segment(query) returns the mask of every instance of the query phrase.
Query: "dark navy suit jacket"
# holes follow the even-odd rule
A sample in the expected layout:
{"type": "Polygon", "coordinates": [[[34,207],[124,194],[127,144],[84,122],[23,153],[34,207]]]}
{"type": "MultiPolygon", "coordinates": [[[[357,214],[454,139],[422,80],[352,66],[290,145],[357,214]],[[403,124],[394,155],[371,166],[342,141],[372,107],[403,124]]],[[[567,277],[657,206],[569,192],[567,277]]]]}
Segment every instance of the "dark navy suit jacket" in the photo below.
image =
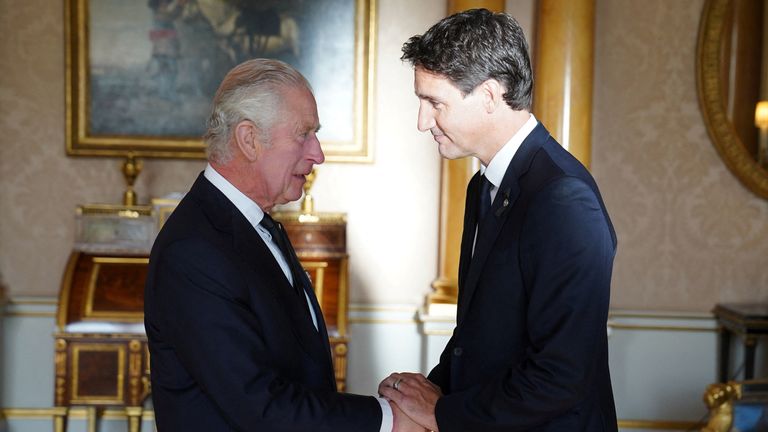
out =
{"type": "Polygon", "coordinates": [[[337,393],[326,329],[315,296],[310,296],[319,320],[319,331],[314,328],[305,297],[291,286],[263,240],[236,207],[201,174],[191,189],[166,222],[153,247],[145,290],[145,324],[150,348],[152,393],[157,425],[160,432],[263,431],[378,431],[381,423],[381,409],[376,398],[337,393]]]}
{"type": "Polygon", "coordinates": [[[472,252],[477,214],[476,205],[479,188],[479,172],[468,185],[460,264],[457,326],[436,367],[431,372],[428,378],[441,387],[445,395],[437,402],[436,415],[440,431],[505,431],[590,432],[617,431],[617,424],[608,367],[607,320],[612,265],[617,242],[615,233],[595,182],[587,170],[554,140],[540,123],[524,141],[511,161],[490,210],[480,224],[473,257],[472,252]]]}

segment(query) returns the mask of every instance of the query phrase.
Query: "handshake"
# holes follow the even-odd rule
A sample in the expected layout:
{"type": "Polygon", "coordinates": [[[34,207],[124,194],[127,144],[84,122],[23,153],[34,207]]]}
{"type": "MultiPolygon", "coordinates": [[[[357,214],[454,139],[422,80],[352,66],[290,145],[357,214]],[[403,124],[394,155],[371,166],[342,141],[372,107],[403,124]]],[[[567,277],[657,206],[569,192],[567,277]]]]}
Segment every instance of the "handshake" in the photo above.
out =
{"type": "Polygon", "coordinates": [[[416,431],[423,432],[427,430],[437,432],[438,428],[435,416],[435,409],[437,401],[442,395],[441,389],[421,374],[415,373],[393,373],[382,381],[379,385],[378,394],[388,400],[393,412],[393,432],[410,431],[416,431]]]}

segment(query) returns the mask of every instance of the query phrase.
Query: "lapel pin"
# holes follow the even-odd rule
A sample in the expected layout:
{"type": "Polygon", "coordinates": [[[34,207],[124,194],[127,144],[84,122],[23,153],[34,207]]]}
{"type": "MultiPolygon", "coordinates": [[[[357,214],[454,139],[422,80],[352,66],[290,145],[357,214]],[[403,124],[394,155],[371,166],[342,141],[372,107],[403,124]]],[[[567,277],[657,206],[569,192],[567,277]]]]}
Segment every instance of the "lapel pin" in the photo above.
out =
{"type": "Polygon", "coordinates": [[[500,206],[495,213],[497,217],[499,217],[505,212],[508,207],[510,203],[509,198],[509,191],[504,191],[504,197],[501,208],[500,206]]]}

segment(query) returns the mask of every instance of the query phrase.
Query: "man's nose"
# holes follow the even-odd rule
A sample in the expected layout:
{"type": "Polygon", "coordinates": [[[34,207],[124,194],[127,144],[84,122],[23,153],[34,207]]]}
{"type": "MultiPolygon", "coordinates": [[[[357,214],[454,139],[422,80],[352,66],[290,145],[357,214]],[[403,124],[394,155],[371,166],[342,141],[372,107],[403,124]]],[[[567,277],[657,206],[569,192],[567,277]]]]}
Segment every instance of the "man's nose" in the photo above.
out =
{"type": "Polygon", "coordinates": [[[316,135],[312,133],[311,141],[308,145],[307,158],[315,164],[318,165],[323,163],[325,159],[324,154],[322,150],[320,142],[316,135]]]}
{"type": "Polygon", "coordinates": [[[426,106],[422,103],[419,108],[418,116],[417,121],[417,127],[420,132],[425,132],[435,127],[435,122],[433,113],[431,108],[426,106]]]}

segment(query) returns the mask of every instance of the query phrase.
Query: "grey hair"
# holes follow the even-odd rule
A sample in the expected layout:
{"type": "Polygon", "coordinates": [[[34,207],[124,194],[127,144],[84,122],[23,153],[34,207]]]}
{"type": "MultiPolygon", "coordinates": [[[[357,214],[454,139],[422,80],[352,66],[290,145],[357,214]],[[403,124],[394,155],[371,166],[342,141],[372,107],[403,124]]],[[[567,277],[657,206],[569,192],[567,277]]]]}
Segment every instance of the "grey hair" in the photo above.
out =
{"type": "Polygon", "coordinates": [[[280,92],[282,88],[303,86],[311,91],[311,87],[306,78],[288,64],[278,60],[258,58],[246,61],[233,68],[225,77],[219,87],[213,100],[211,113],[207,123],[207,130],[203,138],[206,144],[208,160],[223,164],[228,163],[233,156],[230,144],[233,126],[244,120],[251,120],[259,131],[262,145],[270,146],[270,132],[277,119],[281,105],[280,92]]]}

